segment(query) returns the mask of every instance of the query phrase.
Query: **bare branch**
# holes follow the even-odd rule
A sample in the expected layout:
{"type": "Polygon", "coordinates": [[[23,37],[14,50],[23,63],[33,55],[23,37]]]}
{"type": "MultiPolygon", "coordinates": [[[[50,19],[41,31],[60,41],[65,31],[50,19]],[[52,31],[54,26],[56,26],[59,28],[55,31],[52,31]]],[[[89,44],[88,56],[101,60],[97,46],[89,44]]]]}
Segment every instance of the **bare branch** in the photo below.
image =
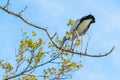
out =
{"type": "Polygon", "coordinates": [[[24,9],[19,12],[19,16],[20,15],[29,7],[27,5],[24,9]]]}
{"type": "Polygon", "coordinates": [[[49,62],[55,64],[59,64],[63,62],[49,62]]]}
{"type": "Polygon", "coordinates": [[[11,11],[4,8],[5,7],[0,6],[0,10],[1,9],[9,14],[10,14],[19,18],[27,24],[31,26],[45,31],[46,29],[36,25],[31,23],[32,22],[27,21],[27,20],[17,13],[15,13],[11,11]]]}
{"type": "Polygon", "coordinates": [[[16,67],[15,73],[18,71],[19,67],[23,64],[25,60],[24,60],[20,62],[19,62],[16,67]]]}
{"type": "Polygon", "coordinates": [[[17,75],[12,76],[5,79],[5,80],[8,80],[20,76],[20,75],[23,75],[24,73],[27,73],[27,72],[34,70],[35,68],[45,65],[55,60],[55,59],[57,59],[62,53],[58,54],[55,58],[49,60],[50,60],[44,63],[41,64],[39,65],[37,65],[32,68],[29,68],[30,65],[33,58],[31,57],[29,64],[27,65],[27,67],[24,69],[25,70],[19,73],[17,75]],[[28,68],[29,68],[29,69],[28,68]]]}
{"type": "Polygon", "coordinates": [[[55,34],[51,37],[52,39],[56,36],[57,32],[55,32],[55,34]]]}
{"type": "Polygon", "coordinates": [[[7,0],[7,2],[5,6],[4,7],[4,8],[8,8],[8,7],[10,4],[10,0],[7,0]]]}
{"type": "Polygon", "coordinates": [[[112,54],[112,50],[113,51],[115,47],[112,48],[108,53],[104,53],[100,55],[101,54],[95,55],[93,55],[81,52],[77,53],[79,52],[70,51],[72,50],[63,49],[56,44],[55,43],[52,39],[51,35],[50,34],[46,28],[43,28],[32,23],[27,20],[20,15],[16,13],[6,9],[4,7],[0,6],[0,10],[1,9],[9,14],[10,14],[19,18],[24,22],[29,25],[38,29],[45,31],[47,35],[55,47],[66,52],[70,52],[71,53],[85,56],[92,57],[103,57],[109,55],[111,52],[112,54]]]}

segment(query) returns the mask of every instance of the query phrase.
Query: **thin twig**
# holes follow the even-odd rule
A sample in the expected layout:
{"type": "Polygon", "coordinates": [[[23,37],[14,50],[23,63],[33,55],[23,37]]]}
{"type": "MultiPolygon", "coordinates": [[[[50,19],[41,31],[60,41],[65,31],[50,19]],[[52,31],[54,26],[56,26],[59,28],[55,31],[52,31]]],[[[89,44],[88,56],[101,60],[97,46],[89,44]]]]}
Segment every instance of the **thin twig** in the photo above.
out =
{"type": "Polygon", "coordinates": [[[29,7],[27,5],[24,9],[19,12],[19,16],[20,15],[29,7]]]}
{"type": "Polygon", "coordinates": [[[56,36],[57,32],[55,32],[55,34],[51,37],[52,39],[56,36]]]}
{"type": "Polygon", "coordinates": [[[7,2],[5,6],[3,7],[6,8],[8,9],[9,4],[10,6],[10,0],[7,0],[7,2]]]}

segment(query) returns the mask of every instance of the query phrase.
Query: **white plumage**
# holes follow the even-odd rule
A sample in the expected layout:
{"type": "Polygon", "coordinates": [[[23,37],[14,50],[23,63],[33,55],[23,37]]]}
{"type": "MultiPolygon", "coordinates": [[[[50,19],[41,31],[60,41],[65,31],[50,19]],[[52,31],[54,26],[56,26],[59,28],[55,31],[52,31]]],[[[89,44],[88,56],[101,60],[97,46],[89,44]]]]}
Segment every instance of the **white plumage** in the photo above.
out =
{"type": "Polygon", "coordinates": [[[72,26],[71,30],[70,31],[72,34],[72,40],[74,40],[77,36],[76,30],[77,31],[79,36],[84,35],[85,34],[87,30],[89,25],[91,24],[89,23],[93,20],[91,19],[84,20],[81,24],[78,23],[80,23],[80,19],[77,19],[72,26]],[[78,26],[78,28],[76,27],[78,26]],[[78,24],[79,24],[79,25],[78,25],[78,24]]]}
{"type": "Polygon", "coordinates": [[[77,19],[72,25],[70,30],[71,34],[71,36],[66,36],[63,38],[63,42],[61,46],[63,46],[64,42],[67,40],[73,40],[80,36],[85,34],[89,28],[90,24],[95,22],[95,19],[93,15],[89,14],[90,15],[85,16],[80,19],[77,19]]]}

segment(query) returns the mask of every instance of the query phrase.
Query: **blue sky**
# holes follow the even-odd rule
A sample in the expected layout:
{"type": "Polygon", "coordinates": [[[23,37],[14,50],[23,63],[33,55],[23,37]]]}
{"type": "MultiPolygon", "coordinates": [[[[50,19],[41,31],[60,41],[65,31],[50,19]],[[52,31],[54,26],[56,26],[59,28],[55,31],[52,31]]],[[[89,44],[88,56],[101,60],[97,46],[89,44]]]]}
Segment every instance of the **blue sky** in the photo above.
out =
{"type": "MultiPolygon", "coordinates": [[[[33,0],[16,0],[18,1],[11,0],[10,10],[11,9],[17,12],[24,8],[27,4],[28,8],[23,14],[24,17],[34,23],[43,27],[48,27],[48,28],[52,35],[54,32],[58,32],[58,35],[62,38],[65,33],[65,31],[70,29],[66,26],[68,19],[76,19],[89,14],[93,14],[94,15],[96,19],[96,23],[92,24],[88,32],[88,33],[92,33],[92,35],[89,46],[88,51],[89,53],[94,54],[105,52],[111,49],[112,45],[116,47],[112,54],[102,58],[98,58],[80,57],[84,66],[80,71],[75,72],[71,80],[120,80],[120,53],[119,55],[120,49],[120,21],[120,4],[119,6],[120,1],[118,0],[73,0],[75,1],[69,0],[33,0]]],[[[25,24],[20,20],[17,18],[7,14],[1,10],[0,11],[0,40],[0,46],[1,44],[0,51],[0,59],[5,59],[5,60],[13,62],[14,58],[15,50],[20,45],[18,44],[20,39],[22,39],[22,35],[20,31],[21,28],[23,28],[28,32],[34,30],[41,34],[43,33],[38,30],[33,28],[25,24]]],[[[4,0],[0,0],[0,5],[4,5],[4,0]]]]}

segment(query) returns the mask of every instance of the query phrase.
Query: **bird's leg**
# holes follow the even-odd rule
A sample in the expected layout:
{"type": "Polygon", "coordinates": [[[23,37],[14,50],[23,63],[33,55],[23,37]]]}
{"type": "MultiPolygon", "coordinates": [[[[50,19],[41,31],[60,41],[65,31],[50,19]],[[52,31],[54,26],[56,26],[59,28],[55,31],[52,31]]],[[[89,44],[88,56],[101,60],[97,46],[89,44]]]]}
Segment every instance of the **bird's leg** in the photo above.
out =
{"type": "Polygon", "coordinates": [[[81,35],[81,47],[80,52],[82,52],[83,42],[83,35],[81,35]]]}
{"type": "MultiPolygon", "coordinates": [[[[73,40],[72,41],[70,50],[73,51],[74,51],[73,40]],[[73,48],[72,49],[72,47],[73,47],[73,48]]],[[[74,53],[73,52],[70,58],[71,60],[72,58],[74,53]]]]}
{"type": "Polygon", "coordinates": [[[78,41],[79,35],[77,30],[76,29],[76,35],[78,41]]]}
{"type": "Polygon", "coordinates": [[[74,42],[73,38],[73,34],[72,36],[72,41],[70,50],[74,51],[72,47],[73,47],[73,40],[74,42]]]}
{"type": "Polygon", "coordinates": [[[70,51],[71,49],[73,52],[72,46],[73,48],[73,39],[71,45],[70,51]]]}
{"type": "MultiPolygon", "coordinates": [[[[73,42],[72,40],[72,45],[70,45],[74,47],[73,48],[72,51],[74,51],[75,45],[78,39],[79,39],[79,35],[77,29],[76,32],[76,38],[77,38],[75,42],[74,46],[73,46],[73,42]]],[[[71,57],[72,59],[73,55],[73,53],[71,57]]]]}
{"type": "MultiPolygon", "coordinates": [[[[75,44],[79,38],[79,35],[77,29],[76,32],[76,39],[75,44]]],[[[74,51],[75,45],[74,43],[73,49],[74,51]]]]}
{"type": "MultiPolygon", "coordinates": [[[[83,42],[83,35],[81,35],[81,51],[79,52],[82,52],[83,42]]],[[[76,29],[76,33],[77,41],[79,39],[79,35],[77,30],[76,29]]]]}

